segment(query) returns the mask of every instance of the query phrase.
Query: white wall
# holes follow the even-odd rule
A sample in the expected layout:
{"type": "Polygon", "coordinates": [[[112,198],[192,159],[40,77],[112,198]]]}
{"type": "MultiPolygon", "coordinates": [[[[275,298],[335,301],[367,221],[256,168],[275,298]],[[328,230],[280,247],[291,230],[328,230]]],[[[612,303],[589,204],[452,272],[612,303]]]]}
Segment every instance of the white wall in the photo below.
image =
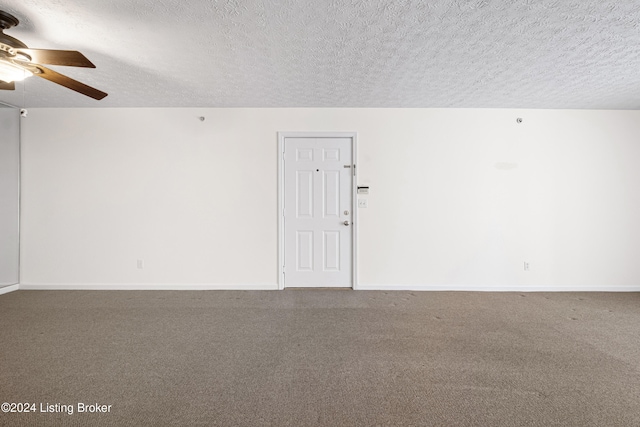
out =
{"type": "Polygon", "coordinates": [[[18,283],[19,277],[19,200],[20,134],[20,118],[18,109],[0,106],[0,287],[18,283]]]}
{"type": "Polygon", "coordinates": [[[359,282],[361,287],[435,289],[583,289],[640,290],[640,190],[640,111],[592,111],[409,109],[32,109],[23,124],[22,283],[33,286],[99,284],[107,288],[123,284],[211,284],[223,287],[277,287],[277,131],[358,131],[358,184],[371,186],[368,208],[359,210],[359,282]],[[144,259],[144,269],[136,269],[136,259],[144,259]],[[530,272],[523,271],[523,261],[530,262],[530,272]]]}

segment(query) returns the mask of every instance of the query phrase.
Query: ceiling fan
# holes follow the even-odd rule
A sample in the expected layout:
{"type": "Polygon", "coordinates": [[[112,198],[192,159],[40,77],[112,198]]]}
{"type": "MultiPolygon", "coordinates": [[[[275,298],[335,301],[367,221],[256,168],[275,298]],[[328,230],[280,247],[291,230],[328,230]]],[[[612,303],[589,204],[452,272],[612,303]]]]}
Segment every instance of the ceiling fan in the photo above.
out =
{"type": "Polygon", "coordinates": [[[0,90],[14,90],[16,81],[35,75],[68,88],[95,99],[99,100],[107,96],[106,93],[45,67],[41,64],[94,68],[96,67],[81,53],[77,51],[61,50],[29,49],[24,43],[8,35],[4,34],[4,30],[18,25],[18,19],[6,12],[0,10],[0,90]]]}

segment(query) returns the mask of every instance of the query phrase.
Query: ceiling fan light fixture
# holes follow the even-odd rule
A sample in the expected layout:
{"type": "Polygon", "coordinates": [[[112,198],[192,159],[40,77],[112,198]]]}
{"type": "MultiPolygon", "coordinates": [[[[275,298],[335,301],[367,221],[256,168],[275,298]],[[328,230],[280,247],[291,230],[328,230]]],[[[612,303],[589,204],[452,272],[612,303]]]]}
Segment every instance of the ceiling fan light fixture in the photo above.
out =
{"type": "Polygon", "coordinates": [[[20,81],[33,75],[33,73],[21,67],[16,65],[11,62],[4,60],[0,60],[0,80],[8,83],[16,81],[20,81]]]}

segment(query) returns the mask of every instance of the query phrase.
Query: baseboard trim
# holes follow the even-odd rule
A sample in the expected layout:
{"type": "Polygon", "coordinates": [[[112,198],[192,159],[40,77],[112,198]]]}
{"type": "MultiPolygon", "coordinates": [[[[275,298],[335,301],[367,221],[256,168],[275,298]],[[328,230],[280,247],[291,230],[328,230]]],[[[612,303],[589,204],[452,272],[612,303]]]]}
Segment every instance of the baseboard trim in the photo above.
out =
{"type": "Polygon", "coordinates": [[[0,288],[0,295],[1,295],[16,291],[20,289],[18,284],[13,284],[15,285],[11,285],[5,286],[0,288]]]}
{"type": "Polygon", "coordinates": [[[183,283],[20,283],[19,290],[278,290],[278,284],[219,284],[199,283],[195,284],[183,283]]]}
{"type": "MultiPolygon", "coordinates": [[[[278,290],[278,284],[219,284],[199,283],[195,284],[183,283],[21,283],[0,288],[0,295],[19,290],[184,290],[188,291],[197,290],[278,290]]],[[[353,290],[372,291],[451,291],[474,292],[631,292],[640,292],[640,286],[589,286],[570,285],[510,286],[472,285],[426,285],[404,284],[391,285],[387,284],[359,284],[353,290]]]]}
{"type": "Polygon", "coordinates": [[[589,285],[585,286],[577,285],[546,285],[534,286],[530,285],[520,286],[465,285],[418,285],[410,284],[404,285],[400,284],[396,285],[380,284],[359,284],[355,289],[360,290],[404,291],[454,291],[477,292],[640,292],[640,286],[597,286],[589,285]]]}

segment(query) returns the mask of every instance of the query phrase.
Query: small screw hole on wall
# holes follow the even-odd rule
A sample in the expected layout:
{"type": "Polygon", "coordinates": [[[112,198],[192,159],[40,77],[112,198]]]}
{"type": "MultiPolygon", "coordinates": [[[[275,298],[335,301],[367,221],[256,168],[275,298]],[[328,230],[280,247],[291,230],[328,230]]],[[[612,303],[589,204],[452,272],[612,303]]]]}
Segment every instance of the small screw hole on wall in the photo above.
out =
{"type": "Polygon", "coordinates": [[[518,118],[517,117],[516,122],[520,124],[521,122],[522,124],[523,120],[522,118],[518,118]]]}
{"type": "Polygon", "coordinates": [[[205,117],[204,116],[200,116],[199,119],[200,121],[204,121],[205,119],[205,117]]]}

